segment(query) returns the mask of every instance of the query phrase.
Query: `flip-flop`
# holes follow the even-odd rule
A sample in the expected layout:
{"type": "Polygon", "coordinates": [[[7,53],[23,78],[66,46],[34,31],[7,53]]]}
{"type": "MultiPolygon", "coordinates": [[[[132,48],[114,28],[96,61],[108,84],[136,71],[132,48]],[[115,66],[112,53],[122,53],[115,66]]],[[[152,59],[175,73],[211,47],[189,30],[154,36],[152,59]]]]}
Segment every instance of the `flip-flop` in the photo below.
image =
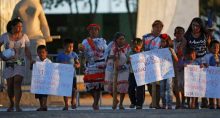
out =
{"type": "Polygon", "coordinates": [[[68,111],[68,107],[65,106],[62,110],[64,111],[68,111]]]}
{"type": "Polygon", "coordinates": [[[92,108],[93,106],[93,110],[99,110],[99,106],[97,105],[93,105],[92,108]]]}

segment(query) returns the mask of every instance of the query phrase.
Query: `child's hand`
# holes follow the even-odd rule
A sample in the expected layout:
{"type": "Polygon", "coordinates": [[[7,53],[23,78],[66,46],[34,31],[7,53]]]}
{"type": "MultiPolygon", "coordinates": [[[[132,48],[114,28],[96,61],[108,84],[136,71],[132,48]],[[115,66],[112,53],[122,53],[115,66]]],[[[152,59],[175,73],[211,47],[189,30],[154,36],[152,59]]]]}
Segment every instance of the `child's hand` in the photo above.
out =
{"type": "Polygon", "coordinates": [[[131,57],[128,58],[126,63],[129,64],[131,63],[131,57]]]}
{"type": "Polygon", "coordinates": [[[208,68],[208,64],[204,63],[206,64],[202,64],[206,67],[204,68],[208,68]]]}
{"type": "Polygon", "coordinates": [[[201,63],[200,68],[204,68],[205,67],[203,63],[202,65],[201,63]]]}
{"type": "Polygon", "coordinates": [[[80,66],[80,64],[78,60],[75,60],[75,62],[74,67],[79,68],[80,66]]]}

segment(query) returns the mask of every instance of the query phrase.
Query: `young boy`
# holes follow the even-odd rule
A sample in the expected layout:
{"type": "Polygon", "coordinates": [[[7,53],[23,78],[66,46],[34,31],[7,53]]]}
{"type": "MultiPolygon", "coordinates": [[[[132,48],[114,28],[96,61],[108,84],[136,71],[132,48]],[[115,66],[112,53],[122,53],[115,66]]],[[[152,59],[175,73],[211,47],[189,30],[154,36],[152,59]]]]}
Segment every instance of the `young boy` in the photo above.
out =
{"type": "MultiPolygon", "coordinates": [[[[74,64],[72,65],[76,68],[79,68],[80,66],[78,55],[74,52],[73,53],[74,45],[74,44],[72,40],[70,39],[65,39],[64,42],[64,52],[63,52],[59,54],[58,54],[57,58],[57,62],[59,63],[70,64],[74,64]]],[[[76,89],[76,77],[77,76],[73,77],[73,85],[72,92],[71,103],[71,107],[72,109],[76,109],[76,105],[75,101],[76,91],[77,87],[76,89]]],[[[66,96],[64,96],[64,101],[65,105],[63,109],[64,110],[68,110],[68,97],[66,96]]],[[[76,73],[75,74],[76,76],[76,73]]]]}
{"type": "MultiPolygon", "coordinates": [[[[207,67],[208,66],[215,66],[220,67],[220,57],[219,53],[220,43],[218,41],[215,40],[211,41],[210,46],[210,52],[212,52],[205,55],[203,60],[206,61],[202,63],[207,67]]],[[[215,99],[211,98],[209,98],[209,108],[211,109],[215,109],[215,101],[214,103],[215,99]]],[[[216,99],[217,103],[217,107],[216,108],[219,109],[220,109],[220,99],[216,99]]]]}
{"type": "MultiPolygon", "coordinates": [[[[40,45],[37,47],[37,51],[38,57],[36,59],[37,62],[39,62],[52,63],[51,60],[47,58],[47,53],[48,55],[47,50],[47,49],[45,45],[40,45]]],[[[40,108],[37,109],[37,111],[47,111],[47,95],[43,94],[35,94],[35,98],[38,98],[40,103],[40,108]]]]}
{"type": "MultiPolygon", "coordinates": [[[[142,106],[144,102],[145,94],[145,85],[139,86],[138,87],[132,70],[133,69],[130,69],[129,80],[128,79],[129,85],[128,91],[129,95],[129,96],[131,103],[130,108],[135,108],[136,105],[136,109],[142,109],[142,106]]],[[[134,54],[139,53],[142,51],[143,43],[143,41],[139,38],[135,38],[132,42],[133,45],[131,50],[130,54],[134,54]]]]}
{"type": "MultiPolygon", "coordinates": [[[[186,57],[183,63],[184,67],[186,67],[188,65],[200,65],[200,61],[199,63],[196,59],[196,51],[195,50],[191,48],[187,48],[186,51],[186,57]]],[[[190,97],[188,103],[190,109],[194,109],[198,108],[198,97],[190,97]]]]}
{"type": "Polygon", "coordinates": [[[177,26],[174,31],[174,34],[175,38],[173,42],[174,46],[174,49],[177,55],[179,61],[174,65],[175,73],[175,77],[173,83],[174,81],[174,87],[173,91],[176,98],[176,109],[185,108],[185,104],[184,89],[184,77],[183,79],[184,74],[183,70],[182,70],[178,68],[178,64],[182,62],[184,58],[183,53],[183,46],[182,46],[184,42],[183,43],[185,30],[183,27],[179,26],[177,26]]]}

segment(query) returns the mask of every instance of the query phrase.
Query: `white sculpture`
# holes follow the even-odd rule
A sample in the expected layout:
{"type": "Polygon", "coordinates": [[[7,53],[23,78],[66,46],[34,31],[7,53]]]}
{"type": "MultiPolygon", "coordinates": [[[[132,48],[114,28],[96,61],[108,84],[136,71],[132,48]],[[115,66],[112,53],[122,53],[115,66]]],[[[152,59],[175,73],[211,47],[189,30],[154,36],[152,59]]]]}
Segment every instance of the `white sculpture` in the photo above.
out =
{"type": "Polygon", "coordinates": [[[22,0],[17,3],[13,12],[12,18],[19,17],[20,17],[23,22],[23,32],[27,34],[30,40],[31,45],[30,46],[31,52],[33,56],[34,59],[36,55],[36,49],[38,45],[46,45],[46,42],[51,42],[52,40],[51,36],[50,35],[50,31],[48,25],[40,0],[22,0]]]}

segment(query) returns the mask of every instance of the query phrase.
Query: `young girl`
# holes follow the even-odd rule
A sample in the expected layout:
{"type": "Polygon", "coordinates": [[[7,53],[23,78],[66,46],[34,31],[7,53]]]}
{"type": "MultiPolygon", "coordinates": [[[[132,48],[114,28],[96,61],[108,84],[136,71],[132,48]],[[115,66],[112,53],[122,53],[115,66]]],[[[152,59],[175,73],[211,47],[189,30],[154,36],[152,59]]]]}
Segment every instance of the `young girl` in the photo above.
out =
{"type": "MultiPolygon", "coordinates": [[[[135,108],[136,105],[136,109],[142,109],[142,106],[144,102],[145,94],[145,85],[139,86],[137,86],[137,85],[134,74],[131,68],[131,65],[130,68],[129,81],[128,79],[129,85],[128,90],[129,96],[131,103],[130,108],[135,108]]],[[[143,45],[143,41],[139,38],[135,38],[132,42],[132,48],[129,54],[131,55],[132,54],[140,53],[142,50],[143,45]]]]}
{"type": "MultiPolygon", "coordinates": [[[[105,54],[106,54],[106,58],[107,64],[105,72],[105,80],[107,84],[105,87],[106,90],[111,93],[113,92],[113,84],[114,72],[113,74],[115,60],[118,59],[118,67],[117,86],[117,90],[120,94],[120,100],[119,109],[124,109],[123,105],[123,101],[125,96],[125,92],[126,94],[128,90],[128,85],[129,69],[129,65],[127,64],[128,60],[129,45],[126,43],[125,42],[125,36],[123,33],[117,32],[114,36],[114,41],[112,41],[109,45],[105,54]]],[[[116,110],[117,104],[115,104],[111,107],[116,110]]],[[[117,102],[118,103],[118,99],[117,102]]]]}
{"type": "MultiPolygon", "coordinates": [[[[169,79],[162,80],[160,83],[160,93],[162,100],[162,104],[163,104],[162,108],[165,109],[172,109],[172,78],[167,78],[169,79]]],[[[173,49],[172,50],[173,44],[172,46],[172,41],[169,35],[165,34],[161,34],[160,36],[161,40],[161,44],[160,48],[169,48],[171,53],[175,63],[176,61],[177,63],[178,59],[177,56],[173,49]]]]}

